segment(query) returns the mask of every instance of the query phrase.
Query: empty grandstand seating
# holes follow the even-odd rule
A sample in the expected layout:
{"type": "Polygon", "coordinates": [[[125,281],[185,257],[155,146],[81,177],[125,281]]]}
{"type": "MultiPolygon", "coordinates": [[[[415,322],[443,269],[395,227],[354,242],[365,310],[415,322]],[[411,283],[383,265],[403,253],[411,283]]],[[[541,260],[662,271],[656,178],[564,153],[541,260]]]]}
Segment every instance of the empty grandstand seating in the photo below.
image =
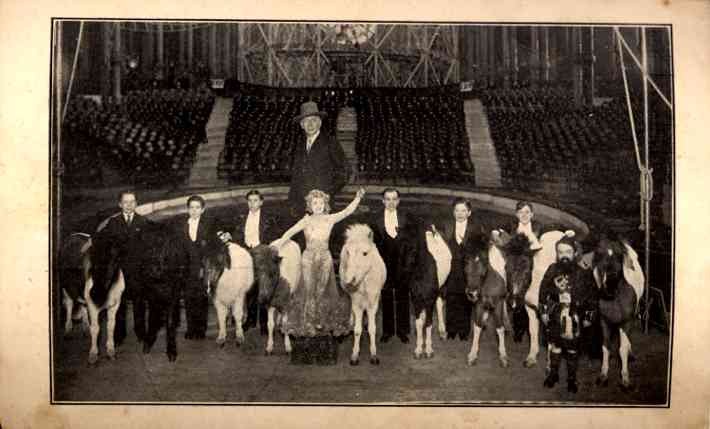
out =
{"type": "Polygon", "coordinates": [[[197,146],[206,139],[205,126],[214,102],[212,93],[181,90],[145,91],[129,93],[120,105],[108,100],[102,104],[90,100],[80,99],[70,104],[65,123],[65,139],[63,147],[67,149],[64,163],[66,176],[73,177],[82,170],[75,159],[82,159],[87,166],[108,166],[126,182],[134,185],[169,184],[178,184],[186,179],[195,156],[197,146]]]}

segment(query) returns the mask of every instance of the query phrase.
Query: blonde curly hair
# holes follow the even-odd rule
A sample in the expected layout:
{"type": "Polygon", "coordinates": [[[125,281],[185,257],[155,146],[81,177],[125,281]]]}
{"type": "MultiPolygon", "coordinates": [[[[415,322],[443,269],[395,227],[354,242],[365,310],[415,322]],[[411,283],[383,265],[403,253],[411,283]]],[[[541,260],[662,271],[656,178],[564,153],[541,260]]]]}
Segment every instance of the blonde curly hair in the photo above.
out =
{"type": "Polygon", "coordinates": [[[326,214],[330,213],[331,208],[329,203],[330,197],[327,193],[317,189],[314,189],[309,192],[305,198],[306,204],[306,210],[309,214],[313,214],[312,205],[313,200],[319,198],[324,201],[324,213],[326,214]]]}

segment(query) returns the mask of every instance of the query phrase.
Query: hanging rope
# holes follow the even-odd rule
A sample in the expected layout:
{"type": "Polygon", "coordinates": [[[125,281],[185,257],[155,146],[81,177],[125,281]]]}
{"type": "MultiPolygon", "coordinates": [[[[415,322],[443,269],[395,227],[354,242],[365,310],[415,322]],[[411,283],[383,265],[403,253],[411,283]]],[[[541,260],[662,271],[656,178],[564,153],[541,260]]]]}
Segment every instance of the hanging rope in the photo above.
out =
{"type": "Polygon", "coordinates": [[[622,43],[629,53],[630,56],[637,66],[640,69],[644,79],[653,87],[659,96],[672,111],[673,111],[672,103],[668,99],[661,91],[653,80],[648,74],[641,63],[636,57],[628,44],[621,33],[618,27],[614,27],[614,30],[617,36],[617,42],[622,43]]]}
{"type": "MultiPolygon", "coordinates": [[[[621,37],[619,33],[617,39],[617,44],[626,98],[628,112],[637,165],[640,173],[640,224],[639,229],[644,231],[646,223],[646,219],[645,202],[652,200],[653,190],[652,170],[642,164],[641,160],[638,140],[636,132],[635,123],[628,83],[623,49],[621,43],[621,37]]],[[[645,71],[641,73],[645,78],[645,71]]],[[[647,128],[643,132],[648,133],[647,128]]]]}
{"type": "Polygon", "coordinates": [[[63,124],[67,111],[68,104],[71,98],[71,94],[73,86],[78,59],[81,46],[83,31],[84,21],[80,21],[79,31],[77,39],[77,43],[73,60],[73,63],[69,81],[68,86],[67,92],[65,96],[65,100],[63,110],[62,109],[61,121],[63,124]]]}

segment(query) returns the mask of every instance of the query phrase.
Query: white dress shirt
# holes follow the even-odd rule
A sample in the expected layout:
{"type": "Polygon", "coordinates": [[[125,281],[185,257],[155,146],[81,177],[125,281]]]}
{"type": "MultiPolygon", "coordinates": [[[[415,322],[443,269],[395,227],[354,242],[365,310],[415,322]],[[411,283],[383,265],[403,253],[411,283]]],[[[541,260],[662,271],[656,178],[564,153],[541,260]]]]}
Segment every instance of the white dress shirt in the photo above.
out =
{"type": "Polygon", "coordinates": [[[396,210],[385,210],[385,217],[384,221],[387,234],[392,238],[396,238],[397,236],[398,221],[397,214],[396,210]]]}
{"type": "Polygon", "coordinates": [[[188,230],[191,241],[195,242],[197,239],[197,231],[199,223],[199,218],[194,219],[194,218],[189,217],[191,218],[188,218],[188,230]]]}
{"type": "Polygon", "coordinates": [[[310,137],[307,137],[306,146],[307,152],[310,152],[312,146],[316,139],[318,138],[320,131],[317,131],[314,136],[310,137]]]}
{"type": "Polygon", "coordinates": [[[259,235],[260,209],[255,212],[249,211],[247,218],[245,227],[244,232],[244,241],[247,247],[251,248],[256,246],[260,244],[259,235]]]}
{"type": "Polygon", "coordinates": [[[463,221],[463,222],[456,221],[455,230],[455,237],[458,244],[461,244],[466,233],[467,221],[463,221]]]}

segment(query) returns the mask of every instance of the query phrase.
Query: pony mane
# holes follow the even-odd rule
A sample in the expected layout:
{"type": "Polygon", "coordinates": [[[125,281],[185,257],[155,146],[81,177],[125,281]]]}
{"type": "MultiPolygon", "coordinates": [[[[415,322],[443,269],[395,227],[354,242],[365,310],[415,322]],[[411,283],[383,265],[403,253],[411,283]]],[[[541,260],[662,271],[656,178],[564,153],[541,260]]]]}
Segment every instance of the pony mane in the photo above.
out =
{"type": "Polygon", "coordinates": [[[358,224],[360,223],[351,225],[346,229],[345,233],[346,237],[346,241],[355,240],[369,240],[372,233],[372,231],[370,227],[364,224],[358,224]]]}
{"type": "Polygon", "coordinates": [[[521,233],[517,233],[511,238],[505,246],[505,251],[513,255],[522,255],[528,252],[530,247],[530,242],[527,236],[521,233]]]}

